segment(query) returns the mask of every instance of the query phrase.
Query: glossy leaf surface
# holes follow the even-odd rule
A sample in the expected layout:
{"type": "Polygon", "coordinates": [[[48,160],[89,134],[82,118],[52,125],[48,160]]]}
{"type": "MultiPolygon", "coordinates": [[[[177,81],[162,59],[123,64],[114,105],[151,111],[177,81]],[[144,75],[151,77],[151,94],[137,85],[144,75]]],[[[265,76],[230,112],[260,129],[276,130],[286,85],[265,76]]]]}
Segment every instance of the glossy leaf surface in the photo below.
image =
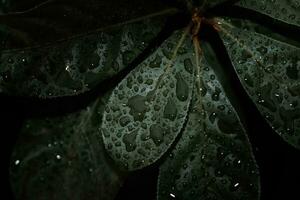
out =
{"type": "Polygon", "coordinates": [[[258,110],[272,128],[289,143],[299,149],[300,143],[300,92],[299,39],[295,36],[299,26],[299,0],[273,0],[268,1],[242,0],[216,0],[212,1],[198,0],[110,0],[71,0],[51,0],[30,9],[0,16],[0,36],[2,40],[0,59],[0,93],[8,95],[47,98],[52,97],[75,96],[91,90],[98,91],[110,78],[115,79],[121,70],[125,78],[116,80],[111,96],[96,100],[87,110],[55,118],[30,120],[22,130],[11,164],[11,182],[18,199],[113,199],[125,175],[120,170],[136,170],[154,164],[161,165],[157,191],[158,200],[173,199],[242,199],[257,200],[260,196],[259,174],[246,133],[246,125],[241,107],[244,104],[229,86],[233,78],[247,93],[241,92],[258,110]],[[231,16],[240,17],[238,11],[245,11],[241,18],[236,19],[231,16]],[[209,49],[206,42],[217,47],[209,49]],[[227,66],[233,74],[227,73],[227,66]],[[222,8],[229,10],[221,13],[222,8]]]}
{"type": "Polygon", "coordinates": [[[241,0],[236,4],[242,7],[250,9],[261,13],[267,15],[276,19],[292,25],[300,26],[300,4],[299,0],[241,0]]]}
{"type": "Polygon", "coordinates": [[[102,137],[96,134],[98,128],[98,124],[101,120],[102,114],[104,108],[105,98],[99,98],[96,102],[82,111],[59,117],[40,119],[31,119],[26,122],[21,132],[12,157],[10,170],[12,187],[17,199],[27,200],[40,199],[46,200],[61,199],[94,199],[113,200],[119,189],[125,176],[124,172],[119,171],[106,153],[102,141],[102,137]]]}
{"type": "Polygon", "coordinates": [[[131,170],[141,168],[153,163],[165,153],[175,139],[182,127],[186,117],[192,92],[193,82],[193,47],[190,38],[183,38],[181,31],[175,33],[168,39],[150,56],[126,77],[114,90],[105,110],[102,126],[103,137],[106,148],[114,160],[122,166],[131,170]]]}
{"type": "Polygon", "coordinates": [[[193,99],[186,126],[181,137],[175,147],[160,168],[158,187],[158,200],[171,199],[189,200],[190,199],[226,199],[230,200],[235,199],[259,199],[258,189],[259,185],[258,172],[247,137],[236,113],[229,101],[213,70],[204,58],[200,64],[202,73],[201,80],[201,87],[196,87],[193,95],[193,99]]]}
{"type": "Polygon", "coordinates": [[[230,57],[233,65],[239,77],[241,82],[251,98],[267,121],[268,121],[272,128],[288,142],[296,147],[300,147],[300,96],[300,71],[300,48],[291,44],[276,40],[269,36],[243,29],[247,23],[235,19],[231,21],[229,20],[220,21],[223,28],[221,35],[230,57]]]}
{"type": "MultiPolygon", "coordinates": [[[[34,0],[26,0],[28,4],[33,4],[34,7],[27,8],[26,3],[20,11],[20,9],[14,10],[5,15],[0,15],[0,34],[6,37],[0,44],[1,49],[22,48],[48,44],[60,40],[92,32],[117,25],[124,25],[136,20],[141,20],[146,16],[151,16],[162,12],[169,7],[157,0],[150,1],[144,0],[112,0],[108,1],[98,0],[44,0],[46,1],[37,0],[33,3],[31,2],[34,0]]],[[[23,4],[20,2],[12,2],[13,5],[17,6],[23,4]]]]}
{"type": "Polygon", "coordinates": [[[7,94],[25,96],[36,96],[44,98],[75,95],[92,89],[103,81],[113,76],[126,67],[146,48],[149,43],[157,34],[161,30],[164,20],[160,18],[155,18],[122,26],[69,40],[55,43],[48,46],[12,51],[2,51],[0,58],[0,91],[7,94]]]}

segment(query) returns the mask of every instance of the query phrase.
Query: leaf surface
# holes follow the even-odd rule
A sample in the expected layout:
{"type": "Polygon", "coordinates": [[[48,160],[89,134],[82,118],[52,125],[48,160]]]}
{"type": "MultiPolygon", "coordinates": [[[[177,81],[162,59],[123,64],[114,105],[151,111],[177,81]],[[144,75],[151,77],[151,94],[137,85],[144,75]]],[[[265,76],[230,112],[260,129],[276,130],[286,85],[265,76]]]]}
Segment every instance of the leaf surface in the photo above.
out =
{"type": "Polygon", "coordinates": [[[10,176],[12,186],[16,199],[28,200],[39,199],[47,200],[72,199],[76,200],[89,199],[94,199],[113,200],[119,189],[126,174],[120,171],[113,165],[112,161],[107,155],[102,141],[102,137],[96,134],[99,122],[103,113],[104,103],[108,100],[104,97],[99,99],[86,109],[64,116],[49,118],[27,120],[21,132],[11,159],[10,176]]]}
{"type": "Polygon", "coordinates": [[[202,58],[201,67],[201,82],[200,87],[196,87],[193,94],[193,98],[190,111],[188,115],[188,120],[181,137],[173,150],[160,167],[158,187],[158,200],[173,199],[187,200],[194,199],[208,200],[209,199],[226,199],[230,200],[235,199],[259,199],[259,184],[258,171],[248,139],[236,113],[229,101],[213,70],[204,58],[202,58]]]}
{"type": "Polygon", "coordinates": [[[103,81],[115,75],[121,70],[125,68],[140,54],[163,27],[164,21],[160,16],[152,19],[146,19],[142,21],[111,29],[98,32],[84,36],[42,47],[11,51],[3,51],[0,56],[0,92],[11,95],[22,96],[36,96],[42,98],[77,95],[84,92],[92,89],[103,81]]]}
{"type": "Polygon", "coordinates": [[[172,34],[158,49],[127,76],[114,90],[105,110],[102,126],[103,137],[106,148],[114,160],[121,166],[130,170],[138,169],[153,163],[163,155],[171,145],[180,131],[182,127],[186,117],[191,96],[193,84],[193,59],[193,47],[189,38],[184,38],[181,31],[172,34]]]}
{"type": "Polygon", "coordinates": [[[248,30],[242,29],[243,22],[239,20],[229,20],[220,21],[223,27],[220,33],[229,54],[232,63],[237,73],[242,84],[261,113],[275,131],[289,143],[298,148],[300,147],[300,84],[300,48],[291,44],[285,43],[268,36],[248,30]]]}
{"type": "MultiPolygon", "coordinates": [[[[16,12],[9,13],[5,15],[0,15],[0,33],[6,35],[5,39],[0,44],[1,49],[7,49],[29,47],[38,45],[47,44],[63,39],[69,38],[75,36],[84,34],[108,27],[114,25],[124,25],[133,20],[139,20],[154,13],[159,13],[164,10],[170,8],[163,4],[158,0],[149,1],[145,0],[112,0],[108,1],[100,0],[48,0],[35,5],[34,7],[16,12]]],[[[31,3],[28,1],[27,5],[31,3]]]]}
{"type": "Polygon", "coordinates": [[[292,25],[300,26],[300,4],[299,0],[241,0],[236,4],[239,6],[253,10],[269,16],[271,17],[292,25]]]}

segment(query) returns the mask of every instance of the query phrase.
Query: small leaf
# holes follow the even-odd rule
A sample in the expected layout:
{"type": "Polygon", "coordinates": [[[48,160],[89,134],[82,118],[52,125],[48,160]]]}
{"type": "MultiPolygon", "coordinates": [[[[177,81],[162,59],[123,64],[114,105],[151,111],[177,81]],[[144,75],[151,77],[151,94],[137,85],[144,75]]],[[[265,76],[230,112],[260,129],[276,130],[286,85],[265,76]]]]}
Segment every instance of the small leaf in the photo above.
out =
{"type": "Polygon", "coordinates": [[[190,39],[183,40],[184,36],[180,39],[180,32],[176,32],[159,47],[156,52],[151,55],[127,76],[114,90],[105,110],[102,126],[102,130],[105,146],[112,157],[119,165],[130,170],[138,169],[151,164],[161,157],[171,145],[180,131],[182,127],[186,117],[190,101],[193,82],[193,64],[191,60],[193,53],[193,49],[190,39]]]}
{"type": "Polygon", "coordinates": [[[292,25],[300,26],[300,5],[299,0],[250,0],[252,1],[246,0],[240,0],[242,1],[238,1],[237,5],[246,8],[262,13],[271,17],[292,25]]]}
{"type": "Polygon", "coordinates": [[[87,199],[94,199],[113,200],[119,189],[125,176],[124,172],[118,170],[106,154],[102,141],[102,137],[96,134],[98,124],[101,119],[104,106],[105,98],[102,98],[93,103],[93,105],[82,111],[64,116],[52,118],[34,119],[26,121],[14,150],[11,163],[10,173],[11,183],[16,199],[28,200],[39,199],[47,200],[72,199],[76,200],[87,199]]]}
{"type": "Polygon", "coordinates": [[[238,24],[243,24],[242,22],[236,23],[231,23],[230,20],[221,21],[224,30],[221,32],[221,36],[227,49],[233,65],[237,73],[242,84],[258,108],[261,113],[276,132],[288,142],[299,149],[300,147],[300,87],[299,83],[300,79],[300,48],[291,44],[285,43],[264,35],[255,32],[243,30],[238,24]]]}
{"type": "Polygon", "coordinates": [[[259,199],[259,183],[258,172],[248,139],[236,113],[225,94],[222,87],[217,79],[216,75],[212,69],[203,58],[200,64],[203,72],[201,78],[201,87],[195,88],[190,112],[189,112],[187,124],[183,132],[181,137],[173,150],[160,167],[158,187],[158,200],[173,199],[187,200],[194,199],[220,199],[224,200],[241,199],[259,199]]]}
{"type": "Polygon", "coordinates": [[[150,19],[103,31],[65,41],[60,42],[43,47],[12,51],[3,51],[0,56],[0,92],[11,95],[24,96],[37,96],[43,98],[48,98],[60,96],[65,96],[76,95],[92,89],[103,81],[113,76],[126,67],[142,52],[162,28],[164,21],[160,16],[155,18],[150,19]]]}

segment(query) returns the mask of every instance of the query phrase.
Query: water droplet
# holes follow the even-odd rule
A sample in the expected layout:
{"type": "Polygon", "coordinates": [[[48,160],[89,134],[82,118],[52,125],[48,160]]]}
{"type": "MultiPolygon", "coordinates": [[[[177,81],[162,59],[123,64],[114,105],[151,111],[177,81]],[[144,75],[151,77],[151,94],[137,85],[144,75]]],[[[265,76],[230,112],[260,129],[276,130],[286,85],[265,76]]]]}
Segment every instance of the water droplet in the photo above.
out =
{"type": "Polygon", "coordinates": [[[177,109],[175,104],[173,100],[171,99],[169,99],[165,107],[164,112],[164,117],[171,120],[172,121],[174,121],[176,117],[177,113],[177,109]]]}
{"type": "Polygon", "coordinates": [[[169,197],[176,198],[175,194],[171,193],[169,195],[171,196],[169,197]]]}
{"type": "Polygon", "coordinates": [[[155,125],[151,125],[150,130],[150,137],[153,141],[155,144],[155,145],[159,146],[163,141],[164,130],[157,124],[153,124],[155,125]]]}
{"type": "Polygon", "coordinates": [[[193,73],[193,65],[191,60],[189,59],[185,59],[184,62],[184,67],[187,72],[191,74],[193,73]]]}
{"type": "Polygon", "coordinates": [[[20,164],[20,160],[15,160],[14,164],[16,165],[16,166],[20,164]]]}
{"type": "Polygon", "coordinates": [[[231,192],[232,191],[235,191],[239,188],[240,184],[239,182],[234,182],[230,187],[231,192]]]}
{"type": "Polygon", "coordinates": [[[217,116],[218,115],[214,112],[210,114],[209,119],[212,124],[214,123],[217,116]]]}
{"type": "Polygon", "coordinates": [[[135,141],[137,136],[138,130],[137,128],[136,130],[131,132],[132,133],[126,134],[123,136],[123,140],[122,140],[124,143],[127,151],[130,152],[131,152],[135,150],[137,145],[136,146],[136,141],[135,141]]]}
{"type": "Polygon", "coordinates": [[[183,78],[180,73],[177,73],[175,77],[177,79],[176,86],[176,94],[177,98],[181,101],[186,101],[188,97],[189,89],[187,84],[183,78]]]}
{"type": "Polygon", "coordinates": [[[134,118],[134,120],[142,121],[144,117],[145,113],[147,109],[147,107],[145,103],[146,101],[146,97],[139,95],[135,95],[137,96],[134,96],[129,99],[127,104],[130,108],[130,113],[134,118]]]}
{"type": "Polygon", "coordinates": [[[129,116],[124,116],[120,118],[119,121],[120,125],[123,127],[125,127],[130,121],[130,120],[129,116]]]}

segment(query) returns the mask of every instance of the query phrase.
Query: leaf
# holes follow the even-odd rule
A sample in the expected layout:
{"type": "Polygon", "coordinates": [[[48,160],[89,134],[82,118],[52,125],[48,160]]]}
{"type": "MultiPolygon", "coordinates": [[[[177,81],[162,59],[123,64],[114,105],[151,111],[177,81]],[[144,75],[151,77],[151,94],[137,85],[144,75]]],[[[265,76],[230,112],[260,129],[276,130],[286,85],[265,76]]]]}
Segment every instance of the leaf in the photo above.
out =
{"type": "Polygon", "coordinates": [[[251,148],[243,127],[234,109],[229,101],[212,68],[203,57],[200,65],[201,67],[201,87],[195,88],[190,111],[188,115],[188,120],[181,137],[175,147],[160,167],[158,186],[158,200],[171,199],[189,200],[192,199],[220,199],[224,200],[241,199],[259,199],[259,183],[258,170],[252,152],[251,148]]]}
{"type": "Polygon", "coordinates": [[[223,40],[235,69],[242,84],[261,113],[275,131],[289,143],[300,149],[300,97],[300,87],[299,83],[300,79],[300,56],[300,48],[291,44],[276,40],[271,37],[252,31],[243,30],[241,26],[245,24],[239,20],[233,20],[233,23],[229,20],[220,21],[222,25],[223,29],[220,34],[223,40]]]}
{"type": "Polygon", "coordinates": [[[99,84],[118,73],[121,70],[125,68],[142,52],[162,28],[164,21],[160,16],[152,19],[146,19],[142,21],[106,30],[81,37],[37,48],[33,48],[13,51],[3,51],[0,57],[0,92],[11,95],[24,96],[37,96],[41,98],[76,95],[92,89],[99,84]]]}
{"type": "Polygon", "coordinates": [[[125,173],[116,168],[106,154],[102,141],[102,137],[96,134],[99,121],[100,121],[107,97],[97,99],[92,105],[81,111],[64,116],[40,119],[33,119],[26,121],[23,127],[13,153],[10,170],[11,183],[16,199],[29,200],[37,199],[42,200],[51,199],[94,199],[113,200],[119,189],[125,176],[125,173]]]}
{"type": "MultiPolygon", "coordinates": [[[[9,13],[5,15],[0,15],[0,25],[1,23],[0,33],[6,33],[7,37],[1,43],[1,49],[7,49],[27,47],[51,43],[63,39],[88,33],[115,25],[124,25],[130,22],[143,19],[146,16],[150,16],[154,13],[158,13],[170,8],[163,4],[158,0],[149,1],[145,0],[112,0],[108,1],[98,0],[48,0],[38,4],[31,8],[17,12],[9,13]]],[[[28,7],[29,1],[23,7],[28,7]]]]}
{"type": "Polygon", "coordinates": [[[300,26],[300,5],[299,0],[250,0],[252,1],[246,0],[240,0],[242,1],[238,1],[237,5],[246,8],[256,11],[289,24],[300,26]]]}
{"type": "Polygon", "coordinates": [[[102,129],[103,137],[106,149],[114,160],[121,166],[127,169],[132,170],[138,169],[154,163],[158,159],[166,152],[173,142],[183,126],[191,97],[191,93],[193,85],[193,62],[191,59],[193,56],[193,48],[189,39],[185,39],[184,34],[181,38],[181,32],[176,32],[168,39],[149,57],[128,75],[114,90],[106,107],[103,118],[102,129]]]}
{"type": "Polygon", "coordinates": [[[174,0],[176,1],[182,5],[186,5],[189,10],[192,10],[197,7],[204,11],[208,9],[221,4],[226,2],[230,2],[233,0],[174,0]]]}

